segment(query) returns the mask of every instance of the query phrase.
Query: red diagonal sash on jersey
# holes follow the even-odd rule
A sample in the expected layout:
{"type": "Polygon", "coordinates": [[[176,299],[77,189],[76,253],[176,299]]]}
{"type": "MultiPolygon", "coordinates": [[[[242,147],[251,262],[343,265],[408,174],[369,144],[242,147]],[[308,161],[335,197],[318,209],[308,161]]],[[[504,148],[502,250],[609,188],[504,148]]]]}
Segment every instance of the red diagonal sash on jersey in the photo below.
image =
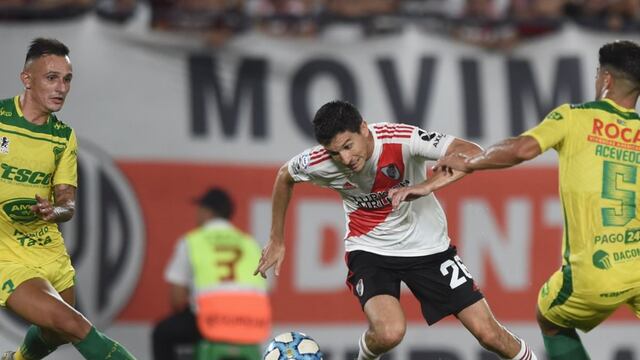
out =
{"type": "MultiPolygon", "coordinates": [[[[404,177],[404,165],[402,153],[402,144],[395,144],[389,143],[383,145],[382,153],[378,161],[374,183],[371,192],[376,193],[385,192],[402,181],[404,177]],[[383,169],[394,164],[398,171],[398,175],[395,179],[383,173],[383,169]]],[[[361,208],[349,214],[349,232],[348,237],[359,236],[367,233],[383,222],[392,210],[391,203],[379,209],[369,209],[361,208]]]]}

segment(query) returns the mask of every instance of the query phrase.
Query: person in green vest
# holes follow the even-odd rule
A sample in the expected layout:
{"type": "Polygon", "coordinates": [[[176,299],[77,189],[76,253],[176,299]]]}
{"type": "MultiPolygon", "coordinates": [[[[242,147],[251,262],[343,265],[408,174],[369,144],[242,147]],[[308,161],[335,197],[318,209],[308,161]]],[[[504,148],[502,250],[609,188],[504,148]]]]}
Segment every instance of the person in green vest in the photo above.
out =
{"type": "Polygon", "coordinates": [[[266,280],[253,275],[253,266],[261,256],[261,247],[253,238],[234,227],[230,221],[234,208],[234,204],[227,192],[219,188],[211,188],[195,201],[198,205],[198,227],[188,233],[178,242],[165,272],[165,278],[171,285],[170,300],[174,313],[156,324],[153,333],[153,355],[155,360],[176,360],[179,345],[196,344],[195,358],[204,360],[227,359],[261,360],[260,344],[269,337],[271,322],[271,308],[268,297],[266,280]]]}

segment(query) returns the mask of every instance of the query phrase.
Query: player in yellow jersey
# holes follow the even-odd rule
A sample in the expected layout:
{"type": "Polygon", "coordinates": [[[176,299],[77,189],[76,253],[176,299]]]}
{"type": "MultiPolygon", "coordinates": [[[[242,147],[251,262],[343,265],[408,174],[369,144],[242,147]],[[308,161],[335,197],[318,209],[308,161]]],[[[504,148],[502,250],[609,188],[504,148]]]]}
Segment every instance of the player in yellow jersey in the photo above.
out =
{"type": "Polygon", "coordinates": [[[5,352],[1,360],[31,360],[42,359],[62,344],[71,342],[85,359],[135,359],[121,345],[102,334],[80,313],[74,309],[75,300],[74,271],[57,224],[71,219],[74,213],[77,181],[77,146],[75,132],[54,115],[63,105],[70,88],[72,72],[68,48],[58,40],[38,38],[31,42],[20,77],[25,92],[12,98],[0,100],[0,190],[0,307],[6,307],[33,325],[28,330],[22,345],[16,352],[5,352]]]}
{"type": "Polygon", "coordinates": [[[559,191],[564,213],[563,265],[542,287],[538,296],[537,319],[543,335],[545,347],[551,360],[569,359],[573,360],[590,359],[575,329],[588,332],[602,322],[620,306],[627,303],[640,318],[640,217],[637,206],[640,200],[640,117],[635,109],[640,90],[640,45],[630,41],[618,41],[603,45],[599,51],[599,65],[595,82],[597,101],[576,105],[562,105],[551,112],[540,124],[517,137],[505,140],[490,147],[476,156],[466,157],[459,154],[443,159],[435,165],[437,170],[455,169],[467,172],[483,169],[506,168],[531,159],[553,147],[559,154],[559,191]]]}

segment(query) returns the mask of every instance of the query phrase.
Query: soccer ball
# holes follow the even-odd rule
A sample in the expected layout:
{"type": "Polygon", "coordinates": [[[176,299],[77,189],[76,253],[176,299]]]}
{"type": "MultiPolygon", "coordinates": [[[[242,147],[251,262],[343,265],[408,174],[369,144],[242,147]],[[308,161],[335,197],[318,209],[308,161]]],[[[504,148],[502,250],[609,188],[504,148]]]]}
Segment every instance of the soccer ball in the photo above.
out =
{"type": "Polygon", "coordinates": [[[275,337],[269,344],[264,354],[263,360],[323,360],[323,355],[319,348],[318,344],[310,337],[305,334],[297,332],[286,332],[275,337]]]}

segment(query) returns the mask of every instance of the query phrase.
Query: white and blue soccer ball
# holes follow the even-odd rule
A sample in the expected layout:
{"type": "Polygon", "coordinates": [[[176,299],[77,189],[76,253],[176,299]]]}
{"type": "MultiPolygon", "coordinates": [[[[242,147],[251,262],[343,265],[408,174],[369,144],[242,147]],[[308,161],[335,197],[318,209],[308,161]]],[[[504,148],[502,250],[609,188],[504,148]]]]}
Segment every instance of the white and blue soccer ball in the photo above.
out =
{"type": "Polygon", "coordinates": [[[297,332],[287,332],[276,336],[268,345],[263,357],[264,360],[323,360],[323,353],[320,351],[319,346],[312,338],[303,333],[297,332]]]}

